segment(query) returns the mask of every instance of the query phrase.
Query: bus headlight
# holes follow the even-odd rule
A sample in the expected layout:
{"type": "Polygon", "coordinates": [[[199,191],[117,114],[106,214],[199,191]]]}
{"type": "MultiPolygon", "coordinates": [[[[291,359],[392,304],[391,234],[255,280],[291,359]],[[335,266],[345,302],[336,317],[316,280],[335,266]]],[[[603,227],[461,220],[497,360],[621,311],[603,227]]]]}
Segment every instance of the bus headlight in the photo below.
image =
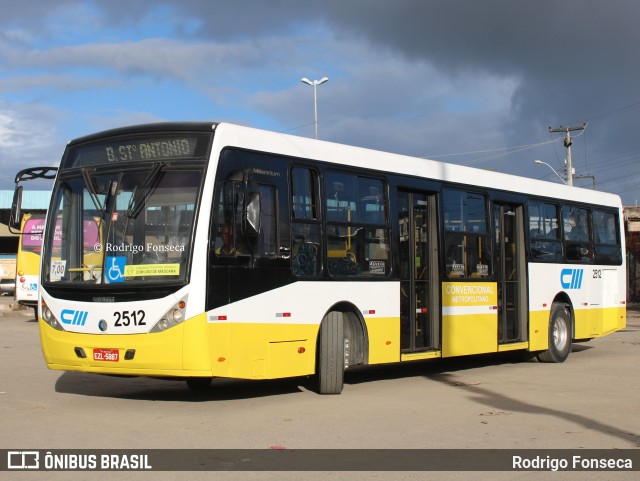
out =
{"type": "Polygon", "coordinates": [[[42,319],[48,324],[52,327],[57,330],[63,331],[64,330],[56,318],[43,300],[41,305],[42,309],[42,319]]]}
{"type": "Polygon", "coordinates": [[[156,324],[149,332],[160,332],[164,331],[181,323],[185,320],[185,316],[186,302],[182,300],[179,302],[170,309],[167,312],[156,324]]]}
{"type": "Polygon", "coordinates": [[[184,316],[181,310],[177,309],[172,309],[167,315],[167,316],[172,323],[176,324],[180,323],[184,320],[184,316]]]}

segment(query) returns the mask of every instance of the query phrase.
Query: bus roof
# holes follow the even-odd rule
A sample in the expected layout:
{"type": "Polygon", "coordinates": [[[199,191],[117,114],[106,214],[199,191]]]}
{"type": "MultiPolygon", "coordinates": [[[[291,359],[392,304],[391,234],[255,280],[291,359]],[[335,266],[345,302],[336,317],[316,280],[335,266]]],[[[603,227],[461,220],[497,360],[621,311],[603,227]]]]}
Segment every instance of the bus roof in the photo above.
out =
{"type": "Polygon", "coordinates": [[[214,140],[214,148],[221,149],[228,146],[309,159],[342,165],[450,182],[458,184],[488,188],[543,197],[564,199],[568,201],[593,203],[622,208],[621,200],[618,195],[519,176],[454,164],[352,146],[226,123],[204,122],[163,122],[124,127],[93,134],[70,141],[69,146],[113,136],[135,133],[144,133],[168,131],[217,131],[214,140]]]}
{"type": "Polygon", "coordinates": [[[618,207],[622,205],[619,195],[508,174],[454,164],[351,146],[272,132],[229,124],[222,123],[217,126],[215,142],[223,145],[238,146],[249,149],[270,152],[351,166],[456,183],[552,198],[558,198],[578,202],[587,202],[618,207]]]}

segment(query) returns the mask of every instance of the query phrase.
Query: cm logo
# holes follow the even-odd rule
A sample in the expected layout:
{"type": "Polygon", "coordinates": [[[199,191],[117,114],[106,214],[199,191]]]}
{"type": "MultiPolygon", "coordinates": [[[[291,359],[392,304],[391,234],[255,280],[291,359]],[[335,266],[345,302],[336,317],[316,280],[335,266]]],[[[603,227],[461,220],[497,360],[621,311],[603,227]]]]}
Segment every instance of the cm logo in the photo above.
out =
{"type": "Polygon", "coordinates": [[[567,268],[562,270],[560,276],[560,280],[561,286],[565,289],[581,289],[584,272],[584,269],[571,269],[567,268]]]}
{"type": "Polygon", "coordinates": [[[79,311],[67,309],[61,311],[60,315],[62,323],[73,325],[84,326],[88,316],[88,311],[79,311]]]}

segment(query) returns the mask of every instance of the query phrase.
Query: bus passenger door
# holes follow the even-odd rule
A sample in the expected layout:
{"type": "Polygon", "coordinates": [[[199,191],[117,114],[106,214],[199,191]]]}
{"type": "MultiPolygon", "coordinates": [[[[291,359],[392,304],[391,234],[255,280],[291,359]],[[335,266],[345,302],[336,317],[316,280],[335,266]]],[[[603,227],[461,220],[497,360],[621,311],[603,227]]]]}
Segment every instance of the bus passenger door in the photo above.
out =
{"type": "Polygon", "coordinates": [[[494,222],[496,245],[496,263],[498,286],[498,345],[527,341],[527,309],[526,286],[526,271],[524,241],[523,209],[522,205],[503,204],[495,203],[494,208],[494,222]]]}
{"type": "Polygon", "coordinates": [[[437,241],[435,197],[420,193],[398,191],[398,203],[400,278],[400,316],[401,352],[411,352],[433,350],[439,347],[439,332],[438,317],[439,307],[437,273],[437,241]]]}

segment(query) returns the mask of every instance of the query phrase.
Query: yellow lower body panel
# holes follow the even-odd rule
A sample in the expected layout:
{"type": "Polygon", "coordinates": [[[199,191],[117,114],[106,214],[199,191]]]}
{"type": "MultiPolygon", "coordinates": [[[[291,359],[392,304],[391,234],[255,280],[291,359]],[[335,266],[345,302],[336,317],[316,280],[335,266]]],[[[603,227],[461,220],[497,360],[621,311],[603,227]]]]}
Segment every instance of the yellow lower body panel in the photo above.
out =
{"type": "MultiPolygon", "coordinates": [[[[626,326],[626,307],[613,307],[611,308],[601,308],[579,309],[574,311],[574,320],[573,339],[585,339],[601,337],[615,331],[622,329],[626,326]]],[[[541,351],[548,349],[550,310],[530,311],[530,351],[541,351]]]]}
{"type": "Polygon", "coordinates": [[[365,319],[369,340],[369,364],[374,364],[398,362],[400,359],[400,319],[395,317],[383,318],[369,318],[365,319]]]}
{"type": "Polygon", "coordinates": [[[208,323],[206,315],[202,314],[164,332],[126,335],[96,335],[57,331],[40,319],[40,335],[44,357],[50,369],[126,375],[187,377],[196,376],[232,377],[250,379],[269,379],[314,374],[316,342],[319,325],[266,324],[250,323],[242,324],[208,323]],[[92,351],[96,349],[118,349],[118,361],[94,361],[92,351]],[[133,358],[129,360],[125,359],[125,352],[135,350],[133,358]],[[84,353],[85,357],[78,356],[78,351],[84,353]]]}
{"type": "Polygon", "coordinates": [[[540,351],[548,349],[549,310],[543,310],[541,311],[531,311],[529,315],[530,322],[529,323],[529,341],[530,346],[529,347],[530,351],[540,351]]]}
{"type": "Polygon", "coordinates": [[[599,337],[618,330],[623,329],[626,325],[626,307],[612,307],[614,308],[593,309],[589,310],[589,335],[580,335],[576,331],[576,337],[580,338],[599,337]]]}
{"type": "Polygon", "coordinates": [[[455,315],[444,315],[442,321],[442,356],[447,357],[460,356],[493,352],[497,352],[497,314],[493,313],[489,314],[455,315]]]}
{"type": "Polygon", "coordinates": [[[212,370],[213,376],[252,379],[270,379],[299,376],[313,374],[315,370],[316,342],[319,326],[314,324],[214,323],[209,323],[208,339],[211,347],[212,370]]]}

